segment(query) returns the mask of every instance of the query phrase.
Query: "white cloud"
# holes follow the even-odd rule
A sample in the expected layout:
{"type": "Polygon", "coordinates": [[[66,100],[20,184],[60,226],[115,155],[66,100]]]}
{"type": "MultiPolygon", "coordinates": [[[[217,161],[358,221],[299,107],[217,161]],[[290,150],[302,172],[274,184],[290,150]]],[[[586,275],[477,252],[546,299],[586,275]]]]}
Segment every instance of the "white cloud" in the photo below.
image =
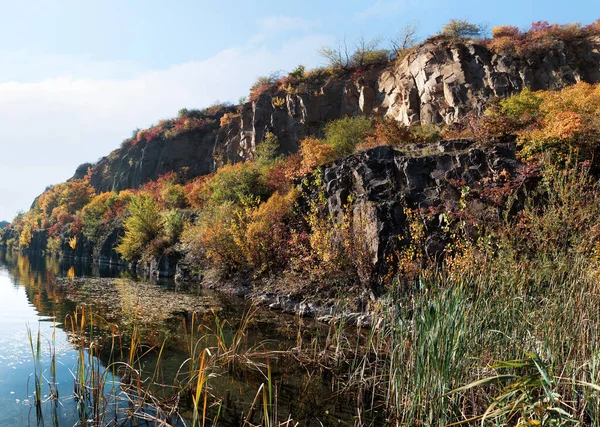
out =
{"type": "Polygon", "coordinates": [[[45,79],[68,76],[76,78],[123,78],[130,77],[142,71],[141,65],[131,61],[122,60],[102,61],[83,56],[82,57],[63,54],[36,55],[26,51],[4,52],[0,57],[0,82],[12,81],[27,82],[45,79]]]}
{"type": "MultiPolygon", "coordinates": [[[[311,67],[319,62],[317,48],[332,41],[331,37],[320,35],[306,35],[284,42],[278,49],[272,50],[260,46],[227,49],[206,60],[183,63],[166,69],[135,73],[131,64],[123,64],[122,74],[135,74],[126,78],[87,78],[67,76],[51,78],[32,83],[14,82],[0,83],[0,219],[11,219],[18,209],[27,209],[33,200],[46,186],[70,178],[78,164],[95,160],[113,150],[137,127],[146,127],[162,118],[175,116],[180,107],[193,108],[207,106],[216,100],[233,101],[246,94],[256,77],[277,69],[292,69],[301,62],[311,67]]],[[[98,63],[87,64],[81,59],[82,68],[93,67],[98,63]]],[[[119,73],[114,63],[103,64],[119,73]]]]}

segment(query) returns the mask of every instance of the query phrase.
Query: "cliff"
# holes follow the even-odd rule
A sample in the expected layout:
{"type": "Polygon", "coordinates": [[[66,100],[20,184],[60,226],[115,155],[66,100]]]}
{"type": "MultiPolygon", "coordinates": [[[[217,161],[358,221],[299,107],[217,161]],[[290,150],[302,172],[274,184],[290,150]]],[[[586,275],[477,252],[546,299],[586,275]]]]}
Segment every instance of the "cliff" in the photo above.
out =
{"type": "MultiPolygon", "coordinates": [[[[408,125],[451,124],[471,113],[479,114],[492,99],[517,93],[523,89],[559,89],[580,81],[595,83],[600,81],[600,42],[596,39],[560,42],[549,49],[521,56],[499,55],[477,41],[456,42],[441,38],[433,38],[419,45],[401,60],[342,75],[320,75],[294,86],[275,85],[241,106],[224,108],[206,116],[213,124],[203,129],[186,132],[168,140],[160,137],[135,144],[127,143],[91,167],[92,185],[99,191],[133,189],[170,171],[185,172],[185,178],[191,178],[213,172],[220,163],[243,161],[252,158],[255,147],[271,132],[278,137],[282,152],[295,152],[304,136],[319,135],[325,123],[346,116],[390,116],[408,125]],[[226,113],[229,119],[221,120],[226,113]]],[[[83,167],[74,177],[85,175],[83,167]]]]}
{"type": "Polygon", "coordinates": [[[426,41],[395,60],[351,70],[316,70],[292,74],[252,90],[250,101],[238,106],[220,105],[201,110],[182,110],[178,117],[139,131],[95,165],[83,164],[76,170],[75,179],[52,187],[36,200],[30,212],[2,235],[2,245],[112,263],[130,262],[162,275],[172,275],[177,270],[196,276],[211,269],[223,277],[289,274],[303,280],[361,284],[375,290],[399,263],[407,247],[418,246],[422,252],[409,258],[440,259],[453,238],[448,226],[468,211],[472,221],[488,224],[499,219],[508,191],[519,197],[520,185],[527,181],[537,151],[565,149],[554,157],[561,158],[571,152],[573,141],[580,143],[581,154],[597,158],[588,141],[578,141],[578,134],[594,139],[600,135],[588,104],[600,103],[597,87],[586,84],[600,82],[600,41],[596,38],[554,42],[551,48],[530,51],[525,55],[500,54],[480,41],[453,41],[439,37],[426,41]],[[458,125],[451,131],[463,138],[434,143],[419,126],[440,127],[473,120],[484,124],[492,115],[480,115],[494,100],[514,94],[507,102],[537,105],[518,120],[504,116],[499,106],[489,110],[501,126],[471,141],[458,125]],[[565,146],[529,144],[530,157],[518,156],[515,136],[526,137],[532,126],[556,139],[556,128],[565,146]],[[311,135],[300,156],[277,157],[265,149],[255,160],[256,150],[270,132],[277,138],[280,154],[295,153],[303,139],[311,135]],[[326,124],[347,116],[355,118],[337,122],[339,135],[354,132],[350,149],[337,147],[326,124]],[[128,220],[140,217],[142,223],[135,238],[128,220]],[[425,217],[415,244],[415,219],[409,215],[425,217]],[[521,92],[525,89],[564,89],[560,92],[521,92]],[[152,181],[140,194],[118,191],[138,188],[152,181]],[[557,106],[552,97],[565,98],[567,106],[557,106]],[[539,108],[545,98],[556,111],[539,108]],[[392,118],[372,122],[362,116],[392,118]],[[330,270],[335,274],[325,279],[318,274],[330,270]],[[572,108],[583,96],[585,107],[572,108]],[[192,179],[217,172],[205,181],[192,179]],[[580,126],[569,126],[574,116],[580,126]],[[128,236],[131,252],[124,246],[128,236]]]}

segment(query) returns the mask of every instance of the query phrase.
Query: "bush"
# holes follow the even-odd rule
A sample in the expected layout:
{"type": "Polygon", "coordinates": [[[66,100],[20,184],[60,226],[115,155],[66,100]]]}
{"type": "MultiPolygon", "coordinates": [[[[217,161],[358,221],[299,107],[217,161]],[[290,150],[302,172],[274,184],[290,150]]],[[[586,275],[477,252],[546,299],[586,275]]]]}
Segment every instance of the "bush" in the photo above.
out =
{"type": "Polygon", "coordinates": [[[366,135],[372,128],[372,124],[369,118],[361,116],[355,117],[347,117],[330,122],[324,127],[325,137],[325,143],[332,148],[336,158],[340,158],[353,153],[358,144],[364,140],[366,135]]]}
{"type": "Polygon", "coordinates": [[[516,37],[520,36],[520,31],[518,27],[512,26],[505,25],[501,26],[495,27],[492,30],[492,38],[511,37],[516,37]]]}
{"type": "Polygon", "coordinates": [[[411,128],[392,118],[386,117],[376,120],[374,131],[365,138],[364,142],[358,145],[356,149],[368,149],[378,146],[387,145],[392,146],[397,145],[408,144],[416,142],[416,138],[411,131],[411,128]]]}
{"type": "Polygon", "coordinates": [[[280,146],[277,136],[270,132],[268,132],[265,136],[264,140],[255,146],[254,158],[259,169],[265,169],[270,167],[274,163],[277,158],[277,154],[279,150],[280,146]]]}
{"type": "Polygon", "coordinates": [[[361,38],[355,43],[353,48],[349,47],[346,41],[340,42],[336,48],[328,46],[322,47],[319,51],[320,55],[329,61],[329,66],[334,69],[338,69],[347,71],[353,68],[363,68],[366,66],[389,61],[389,52],[378,48],[382,40],[377,38],[369,40],[361,38]]]}
{"type": "Polygon", "coordinates": [[[183,209],[189,206],[188,204],[184,186],[181,185],[181,184],[169,183],[164,186],[160,192],[160,198],[164,207],[168,209],[183,209]]]}
{"type": "Polygon", "coordinates": [[[573,157],[582,160],[592,160],[594,169],[599,166],[597,159],[599,154],[600,126],[600,84],[592,85],[585,83],[578,83],[558,91],[539,91],[535,92],[525,89],[520,93],[500,101],[488,109],[481,118],[470,117],[465,130],[471,133],[471,136],[485,138],[510,134],[517,136],[520,149],[519,156],[529,162],[549,161],[548,165],[556,166],[564,165],[567,160],[573,157]]]}
{"type": "Polygon", "coordinates": [[[274,72],[266,76],[259,76],[254,84],[250,87],[250,100],[254,100],[258,98],[261,94],[267,91],[273,87],[280,76],[280,72],[274,72]]]}
{"type": "Polygon", "coordinates": [[[503,26],[497,27],[492,30],[493,39],[489,45],[490,49],[504,54],[521,55],[527,55],[532,53],[550,49],[555,46],[557,41],[569,41],[580,40],[598,34],[598,29],[595,28],[596,23],[583,27],[579,24],[550,24],[546,21],[538,21],[532,23],[531,28],[525,32],[521,32],[517,27],[509,26],[503,26]]]}
{"type": "MultiPolygon", "coordinates": [[[[559,91],[541,91],[536,93],[540,100],[538,117],[534,124],[526,127],[519,132],[519,142],[522,148],[521,155],[527,160],[532,160],[540,155],[550,156],[557,162],[562,162],[571,156],[576,156],[581,160],[593,160],[597,163],[598,151],[598,144],[600,137],[600,85],[592,85],[585,83],[578,83],[559,91]]],[[[503,103],[503,112],[505,108],[503,103]]]]}
{"type": "Polygon", "coordinates": [[[241,244],[241,250],[244,254],[249,265],[259,273],[270,272],[282,269],[286,266],[292,249],[289,244],[290,236],[290,230],[288,226],[288,221],[292,215],[297,196],[295,191],[291,190],[287,195],[274,194],[265,202],[260,205],[249,214],[248,224],[246,224],[244,240],[241,244]]]}
{"type": "Polygon", "coordinates": [[[187,183],[184,188],[187,201],[188,205],[194,208],[202,208],[206,203],[210,195],[206,185],[207,182],[210,178],[210,176],[202,176],[196,178],[190,182],[187,183]]]}
{"type": "Polygon", "coordinates": [[[300,173],[305,174],[311,172],[317,167],[334,160],[336,158],[335,153],[332,147],[324,142],[316,138],[305,138],[300,145],[301,164],[300,173]]]}
{"type": "Polygon", "coordinates": [[[95,242],[99,241],[102,234],[104,234],[106,224],[104,220],[108,209],[108,200],[114,195],[109,192],[105,192],[94,197],[82,210],[83,228],[83,233],[90,241],[95,242]]]}
{"type": "Polygon", "coordinates": [[[520,93],[500,101],[501,113],[511,119],[516,120],[525,121],[528,123],[539,114],[539,110],[542,99],[539,95],[525,87],[520,93]]]}
{"type": "Polygon", "coordinates": [[[584,28],[585,31],[591,35],[600,35],[600,19],[598,19],[584,28]]]}
{"type": "Polygon", "coordinates": [[[125,234],[116,249],[119,254],[125,259],[131,261],[146,255],[154,256],[158,254],[153,253],[147,254],[145,250],[163,231],[163,220],[159,205],[150,195],[144,193],[140,193],[132,197],[131,201],[128,207],[129,215],[125,220],[124,224],[125,228],[125,234]]]}
{"type": "Polygon", "coordinates": [[[292,154],[282,159],[278,160],[270,167],[265,176],[265,184],[274,191],[277,191],[283,194],[288,192],[293,187],[293,181],[301,175],[302,162],[302,158],[300,154],[292,154]]]}
{"type": "Polygon", "coordinates": [[[127,206],[131,200],[133,192],[129,190],[125,190],[118,193],[112,192],[101,193],[94,197],[81,211],[82,232],[90,241],[98,243],[116,227],[115,221],[119,223],[124,217],[127,206]]]}
{"type": "Polygon", "coordinates": [[[163,233],[165,240],[167,244],[173,244],[177,242],[181,235],[183,231],[184,227],[184,218],[183,214],[179,211],[175,209],[171,209],[169,210],[161,212],[161,218],[163,233]]]}
{"type": "Polygon", "coordinates": [[[196,224],[185,226],[181,239],[186,249],[186,259],[191,265],[212,267],[218,270],[222,276],[227,276],[246,267],[246,259],[236,243],[237,236],[233,232],[240,228],[237,226],[238,216],[238,208],[230,202],[225,202],[221,204],[209,206],[202,211],[196,224]]]}
{"type": "Polygon", "coordinates": [[[301,65],[298,65],[295,69],[288,74],[288,76],[298,80],[300,80],[304,77],[305,71],[306,71],[305,66],[301,65]]]}
{"type": "Polygon", "coordinates": [[[241,118],[241,114],[235,113],[225,113],[220,119],[220,125],[221,127],[226,126],[233,122],[234,120],[238,120],[241,118]]]}
{"type": "Polygon", "coordinates": [[[209,202],[215,205],[219,205],[228,202],[238,205],[250,199],[265,199],[270,195],[271,191],[263,181],[261,171],[256,164],[249,163],[239,163],[232,165],[226,165],[218,169],[216,173],[207,181],[206,188],[209,193],[209,202]]]}

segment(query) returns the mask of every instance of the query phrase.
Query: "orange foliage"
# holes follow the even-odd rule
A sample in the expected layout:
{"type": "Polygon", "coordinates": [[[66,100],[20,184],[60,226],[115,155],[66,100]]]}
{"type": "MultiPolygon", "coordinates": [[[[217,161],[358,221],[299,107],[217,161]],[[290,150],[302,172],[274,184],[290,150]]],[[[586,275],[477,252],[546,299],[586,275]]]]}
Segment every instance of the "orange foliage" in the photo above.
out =
{"type": "Polygon", "coordinates": [[[408,144],[416,142],[416,138],[412,133],[409,127],[398,121],[392,118],[386,117],[385,118],[376,120],[374,131],[366,137],[364,141],[357,146],[357,150],[369,149],[377,146],[388,145],[392,146],[395,145],[408,144]]]}
{"type": "Polygon", "coordinates": [[[209,195],[206,183],[210,179],[210,175],[207,175],[196,178],[189,182],[184,186],[187,202],[191,207],[196,208],[201,208],[205,205],[209,195]]]}
{"type": "Polygon", "coordinates": [[[333,147],[316,138],[310,137],[304,139],[301,143],[300,147],[301,163],[301,168],[300,170],[302,174],[308,173],[312,171],[317,167],[335,159],[335,153],[333,147]]]}
{"type": "Polygon", "coordinates": [[[287,195],[274,194],[265,202],[258,206],[250,215],[241,249],[250,265],[260,272],[284,267],[289,260],[289,250],[290,230],[286,223],[288,218],[292,215],[297,196],[295,191],[291,190],[287,195]]]}
{"type": "Polygon", "coordinates": [[[220,125],[221,127],[225,126],[229,124],[234,120],[236,120],[240,118],[242,114],[230,113],[225,113],[220,119],[220,125]]]}
{"type": "Polygon", "coordinates": [[[520,35],[520,31],[518,27],[514,26],[502,25],[503,26],[499,26],[492,29],[492,35],[494,39],[502,37],[516,37],[520,35]]]}

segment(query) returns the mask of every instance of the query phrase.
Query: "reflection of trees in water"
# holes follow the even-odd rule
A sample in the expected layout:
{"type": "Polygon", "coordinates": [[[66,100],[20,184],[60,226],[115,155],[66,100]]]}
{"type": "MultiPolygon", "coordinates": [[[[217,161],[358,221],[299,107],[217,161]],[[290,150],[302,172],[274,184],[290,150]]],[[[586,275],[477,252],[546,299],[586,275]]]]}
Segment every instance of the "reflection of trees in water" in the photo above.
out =
{"type": "MultiPolygon", "coordinates": [[[[101,270],[98,266],[64,261],[51,257],[26,256],[13,252],[0,251],[0,264],[8,268],[14,286],[22,286],[30,302],[43,317],[56,316],[57,326],[65,331],[74,348],[82,346],[88,350],[93,342],[96,356],[103,366],[109,366],[114,360],[127,360],[133,328],[138,330],[140,356],[153,346],[157,349],[143,355],[143,371],[147,373],[159,372],[165,384],[174,384],[177,371],[189,356],[191,312],[183,310],[164,316],[152,316],[140,307],[138,295],[152,289],[151,285],[124,279],[99,280],[98,276],[131,277],[130,273],[101,270]],[[72,328],[70,321],[79,306],[85,306],[89,326],[81,329],[72,328]],[[158,368],[158,350],[165,343],[158,368]],[[82,279],[81,276],[91,276],[97,279],[82,279]],[[72,289],[65,285],[65,281],[74,285],[72,289]],[[108,292],[112,298],[101,298],[108,292]]],[[[296,420],[310,424],[312,415],[335,409],[332,405],[331,382],[318,376],[309,375],[290,359],[280,356],[281,360],[271,360],[274,381],[278,388],[278,397],[282,413],[294,412],[296,420]]],[[[241,367],[239,369],[220,371],[218,376],[210,379],[211,392],[223,399],[222,417],[223,425],[232,425],[247,409],[264,379],[264,375],[255,370],[241,367]]],[[[260,344],[259,352],[293,347],[299,330],[304,334],[311,328],[307,320],[300,326],[294,318],[259,310],[247,327],[242,348],[251,348],[260,344]]],[[[223,309],[218,313],[219,319],[227,319],[228,324],[223,331],[223,337],[227,342],[231,339],[246,308],[243,300],[214,293],[212,297],[223,309]]],[[[208,309],[195,320],[194,341],[203,335],[203,341],[198,349],[217,346],[211,333],[216,330],[215,314],[208,309]]],[[[213,293],[198,289],[188,289],[184,286],[167,286],[155,294],[157,310],[166,310],[169,302],[187,293],[199,297],[213,293]]],[[[342,418],[351,419],[353,412],[347,404],[338,402],[334,412],[342,418]]]]}

